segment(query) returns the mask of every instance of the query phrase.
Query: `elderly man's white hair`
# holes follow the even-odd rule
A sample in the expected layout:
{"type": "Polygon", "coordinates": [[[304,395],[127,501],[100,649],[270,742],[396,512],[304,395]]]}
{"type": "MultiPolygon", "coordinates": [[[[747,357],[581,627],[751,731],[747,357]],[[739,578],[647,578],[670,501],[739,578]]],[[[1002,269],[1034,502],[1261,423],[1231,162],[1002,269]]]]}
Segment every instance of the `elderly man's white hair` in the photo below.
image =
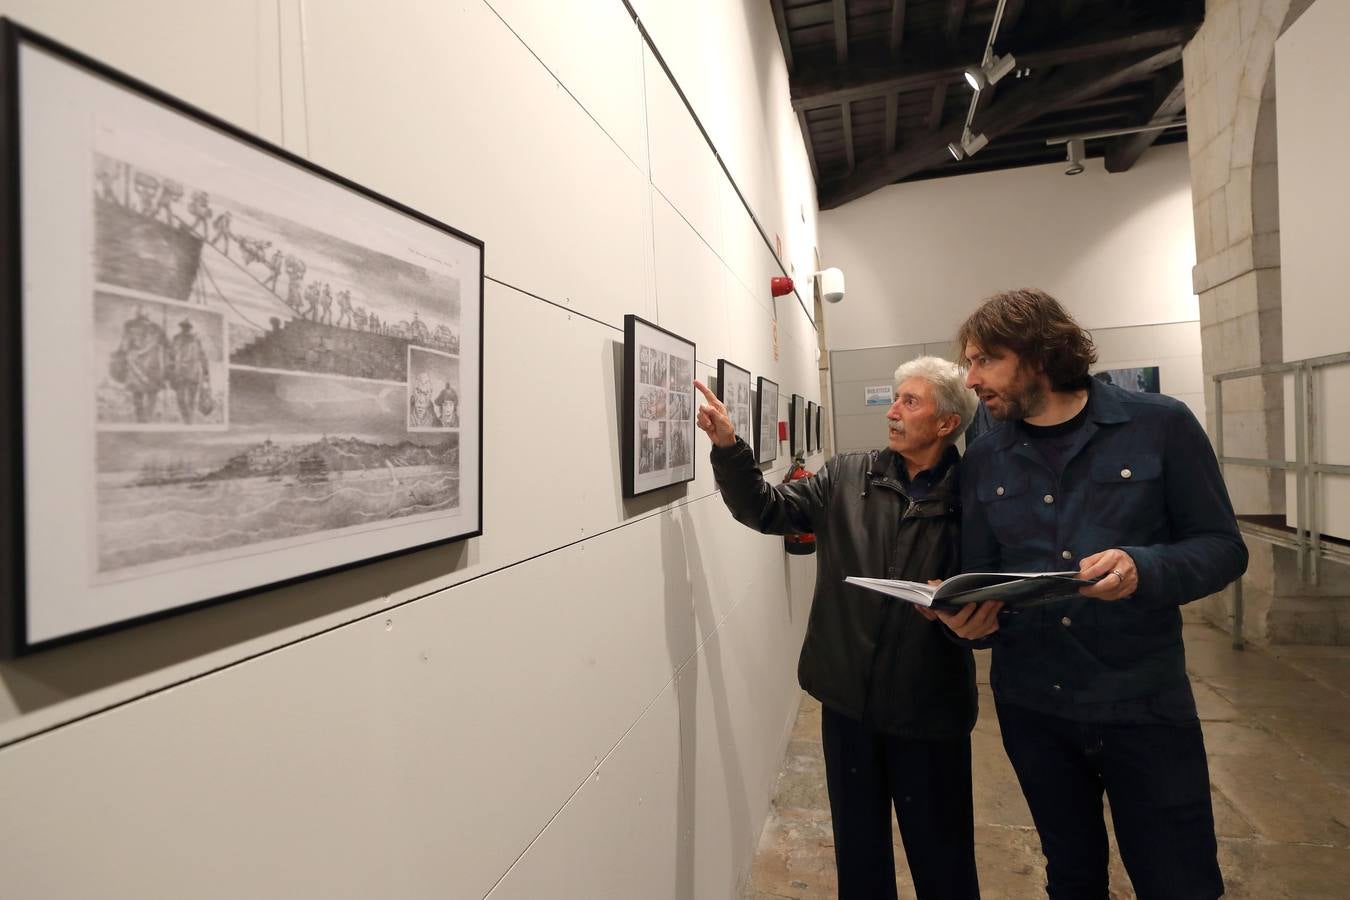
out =
{"type": "Polygon", "coordinates": [[[979,401],[973,391],[965,385],[965,371],[953,362],[938,357],[924,356],[906,362],[897,368],[894,374],[894,383],[897,388],[904,381],[913,377],[923,378],[933,386],[939,416],[955,414],[961,418],[957,429],[946,439],[953,444],[964,432],[973,419],[979,401]]]}

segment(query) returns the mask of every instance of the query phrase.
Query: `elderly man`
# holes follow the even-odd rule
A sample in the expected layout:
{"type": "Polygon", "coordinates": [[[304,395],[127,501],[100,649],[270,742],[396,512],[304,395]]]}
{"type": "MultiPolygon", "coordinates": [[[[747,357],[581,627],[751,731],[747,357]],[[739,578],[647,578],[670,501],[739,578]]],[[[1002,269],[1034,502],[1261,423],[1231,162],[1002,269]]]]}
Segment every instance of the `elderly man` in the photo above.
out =
{"type": "Polygon", "coordinates": [[[844,583],[849,574],[923,581],[945,578],[959,571],[959,456],[953,445],[970,422],[977,403],[956,364],[926,356],[897,368],[887,449],[837,455],[814,477],[771,486],[763,479],[751,448],[737,437],[725,407],[700,382],[694,382],[708,402],[698,410],[698,425],[715,444],[710,456],[724,500],[738,521],[764,533],[814,532],[818,548],[818,578],[797,674],[802,688],[822,702],[822,736],[841,900],[895,898],[896,886],[890,810],[893,803],[918,898],[978,898],[973,845],[970,732],[976,720],[974,669],[970,650],[948,639],[927,611],[844,583]]]}
{"type": "Polygon", "coordinates": [[[1132,393],[1088,377],[1096,357],[1092,340],[1053,297],[1038,290],[1016,290],[992,296],[963,324],[959,338],[970,365],[968,380],[998,424],[971,446],[963,464],[963,566],[969,571],[1043,571],[1073,569],[1094,583],[1074,599],[1002,615],[997,601],[939,616],[958,636],[993,646],[992,679],[1003,741],[1040,834],[1052,898],[1103,898],[1108,894],[1108,843],[1101,802],[1105,791],[1124,866],[1139,897],[1209,900],[1222,894],[1204,743],[1185,664],[1179,606],[1222,589],[1245,571],[1247,555],[1213,450],[1201,425],[1183,403],[1159,394],[1132,393]]]}

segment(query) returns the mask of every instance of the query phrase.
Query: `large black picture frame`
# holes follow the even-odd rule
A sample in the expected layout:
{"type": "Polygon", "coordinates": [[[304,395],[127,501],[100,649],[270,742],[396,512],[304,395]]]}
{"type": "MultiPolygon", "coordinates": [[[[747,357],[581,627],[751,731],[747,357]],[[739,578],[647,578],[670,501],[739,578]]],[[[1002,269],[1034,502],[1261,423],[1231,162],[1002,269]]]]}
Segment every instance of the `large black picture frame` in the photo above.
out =
{"type": "Polygon", "coordinates": [[[12,21],[0,19],[0,173],[0,285],[7,296],[0,420],[11,426],[0,444],[0,593],[0,655],[24,654],[483,533],[483,241],[326,169],[12,21]]]}
{"type": "Polygon", "coordinates": [[[818,449],[815,441],[816,430],[818,421],[819,409],[817,405],[812,401],[808,400],[806,405],[805,436],[805,444],[807,453],[810,454],[814,452],[818,449]]]}
{"type": "Polygon", "coordinates": [[[757,379],[756,398],[756,408],[753,426],[754,432],[754,444],[757,463],[762,464],[770,463],[776,460],[779,446],[778,425],[778,403],[779,391],[777,382],[760,375],[757,379]]]}
{"type": "Polygon", "coordinates": [[[806,430],[805,421],[806,411],[805,398],[798,394],[792,393],[789,408],[789,443],[790,457],[795,460],[799,453],[805,452],[805,440],[806,430]]]}
{"type": "Polygon", "coordinates": [[[634,314],[625,315],[624,336],[624,405],[622,413],[622,476],[624,497],[631,498],[693,480],[695,476],[695,420],[697,405],[692,384],[696,365],[696,344],[634,314]]]}

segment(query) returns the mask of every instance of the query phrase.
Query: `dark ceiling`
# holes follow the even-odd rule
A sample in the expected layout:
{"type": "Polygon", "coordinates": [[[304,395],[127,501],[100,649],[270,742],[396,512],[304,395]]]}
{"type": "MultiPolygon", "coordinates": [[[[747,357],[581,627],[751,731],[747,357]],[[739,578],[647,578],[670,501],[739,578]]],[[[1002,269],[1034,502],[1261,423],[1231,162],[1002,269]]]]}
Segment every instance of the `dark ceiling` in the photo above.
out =
{"type": "MultiPolygon", "coordinates": [[[[1204,0],[1007,0],[993,52],[1014,54],[1018,69],[982,92],[971,129],[990,138],[987,146],[961,161],[953,159],[946,144],[960,140],[972,93],[962,74],[966,66],[980,64],[999,0],[770,0],[789,71],[792,101],[807,145],[821,209],[830,209],[891,183],[1064,161],[1065,145],[1045,145],[1047,139],[1173,120],[1184,114],[1181,51],[1203,21],[1204,0]]],[[[1105,157],[1108,171],[1127,171],[1151,145],[1185,141],[1186,128],[1087,141],[1086,157],[1105,157]]]]}

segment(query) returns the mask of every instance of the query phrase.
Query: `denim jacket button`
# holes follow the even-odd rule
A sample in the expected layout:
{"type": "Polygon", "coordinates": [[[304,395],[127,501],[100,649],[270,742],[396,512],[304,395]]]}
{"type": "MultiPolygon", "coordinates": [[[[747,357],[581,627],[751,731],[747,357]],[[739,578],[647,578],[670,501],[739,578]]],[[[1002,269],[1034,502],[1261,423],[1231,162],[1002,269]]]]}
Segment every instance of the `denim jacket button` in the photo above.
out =
{"type": "Polygon", "coordinates": [[[1043,499],[1045,504],[1052,504],[1054,501],[1054,497],[1050,494],[1046,494],[1043,499]]]}
{"type": "Polygon", "coordinates": [[[1062,551],[1061,555],[1063,559],[1068,560],[1072,559],[1072,552],[1067,549],[1062,551]]]}
{"type": "Polygon", "coordinates": [[[1066,616],[1061,619],[1061,624],[1065,627],[1071,626],[1072,622],[1070,618],[1066,616]]]}
{"type": "Polygon", "coordinates": [[[996,487],[995,493],[999,496],[1003,496],[1005,492],[1004,486],[1000,485],[996,487]]]}
{"type": "Polygon", "coordinates": [[[1120,471],[1120,476],[1125,479],[1128,479],[1132,477],[1132,472],[1129,468],[1125,468],[1120,471]]]}

